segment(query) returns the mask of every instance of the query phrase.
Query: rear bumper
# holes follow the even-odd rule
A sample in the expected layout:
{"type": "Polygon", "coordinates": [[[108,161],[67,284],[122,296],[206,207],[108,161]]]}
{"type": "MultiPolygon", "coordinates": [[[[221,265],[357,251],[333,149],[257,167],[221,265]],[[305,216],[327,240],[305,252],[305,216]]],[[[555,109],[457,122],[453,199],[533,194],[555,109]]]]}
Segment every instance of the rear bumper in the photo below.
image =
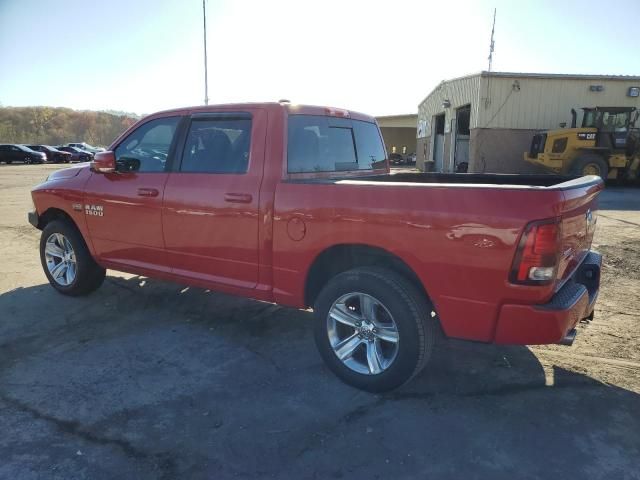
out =
{"type": "Polygon", "coordinates": [[[585,259],[563,286],[552,298],[549,303],[542,305],[517,305],[511,304],[503,305],[500,311],[494,342],[502,344],[551,344],[561,342],[581,319],[592,317],[599,290],[602,255],[591,250],[585,259]]]}

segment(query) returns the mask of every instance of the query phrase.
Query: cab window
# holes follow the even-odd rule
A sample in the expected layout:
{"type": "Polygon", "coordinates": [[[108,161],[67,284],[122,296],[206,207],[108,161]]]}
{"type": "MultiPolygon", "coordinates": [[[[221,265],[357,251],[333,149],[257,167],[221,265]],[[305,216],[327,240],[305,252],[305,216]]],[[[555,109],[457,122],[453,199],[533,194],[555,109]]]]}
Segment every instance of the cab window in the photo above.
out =
{"type": "Polygon", "coordinates": [[[129,172],[165,172],[170,149],[181,117],[176,116],[152,120],[140,126],[124,139],[116,148],[114,152],[118,171],[129,172]]]}
{"type": "Polygon", "coordinates": [[[196,119],[192,120],[186,139],[180,168],[180,172],[191,173],[243,174],[247,172],[249,162],[251,129],[252,120],[249,114],[239,114],[239,116],[196,119]]]}
{"type": "Polygon", "coordinates": [[[287,164],[289,173],[330,172],[354,170],[365,170],[384,167],[386,160],[383,144],[377,126],[373,123],[349,119],[310,115],[290,115],[288,121],[288,139],[287,164]]]}

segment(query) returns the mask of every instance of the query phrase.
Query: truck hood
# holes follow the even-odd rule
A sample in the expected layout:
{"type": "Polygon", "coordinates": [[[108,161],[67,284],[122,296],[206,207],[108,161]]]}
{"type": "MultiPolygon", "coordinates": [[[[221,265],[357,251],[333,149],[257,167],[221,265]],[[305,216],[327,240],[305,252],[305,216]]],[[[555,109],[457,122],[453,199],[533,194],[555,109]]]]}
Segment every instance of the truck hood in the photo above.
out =
{"type": "Polygon", "coordinates": [[[89,170],[90,167],[87,163],[82,165],[78,165],[67,168],[60,170],[54,172],[47,177],[47,181],[54,180],[58,180],[75,177],[81,172],[89,170]]]}

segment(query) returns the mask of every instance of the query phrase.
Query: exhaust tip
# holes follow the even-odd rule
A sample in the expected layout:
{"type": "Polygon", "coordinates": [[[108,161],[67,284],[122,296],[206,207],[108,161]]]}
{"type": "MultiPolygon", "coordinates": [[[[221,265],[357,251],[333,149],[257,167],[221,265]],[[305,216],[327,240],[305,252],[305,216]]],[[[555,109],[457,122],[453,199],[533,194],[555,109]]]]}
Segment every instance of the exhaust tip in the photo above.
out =
{"type": "Polygon", "coordinates": [[[575,328],[571,330],[565,335],[565,336],[559,343],[560,345],[571,346],[576,338],[577,332],[575,328]]]}

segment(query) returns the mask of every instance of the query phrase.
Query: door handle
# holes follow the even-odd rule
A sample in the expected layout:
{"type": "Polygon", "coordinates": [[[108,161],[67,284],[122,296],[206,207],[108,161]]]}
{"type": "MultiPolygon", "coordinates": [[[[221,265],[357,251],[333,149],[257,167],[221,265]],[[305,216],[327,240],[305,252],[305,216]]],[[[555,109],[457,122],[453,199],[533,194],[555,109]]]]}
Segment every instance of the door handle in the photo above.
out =
{"type": "Polygon", "coordinates": [[[251,203],[252,199],[252,195],[243,193],[225,193],[224,198],[225,202],[234,203],[251,203]]]}
{"type": "Polygon", "coordinates": [[[159,191],[157,189],[153,188],[138,188],[137,192],[138,196],[151,197],[156,197],[159,195],[159,191]]]}

